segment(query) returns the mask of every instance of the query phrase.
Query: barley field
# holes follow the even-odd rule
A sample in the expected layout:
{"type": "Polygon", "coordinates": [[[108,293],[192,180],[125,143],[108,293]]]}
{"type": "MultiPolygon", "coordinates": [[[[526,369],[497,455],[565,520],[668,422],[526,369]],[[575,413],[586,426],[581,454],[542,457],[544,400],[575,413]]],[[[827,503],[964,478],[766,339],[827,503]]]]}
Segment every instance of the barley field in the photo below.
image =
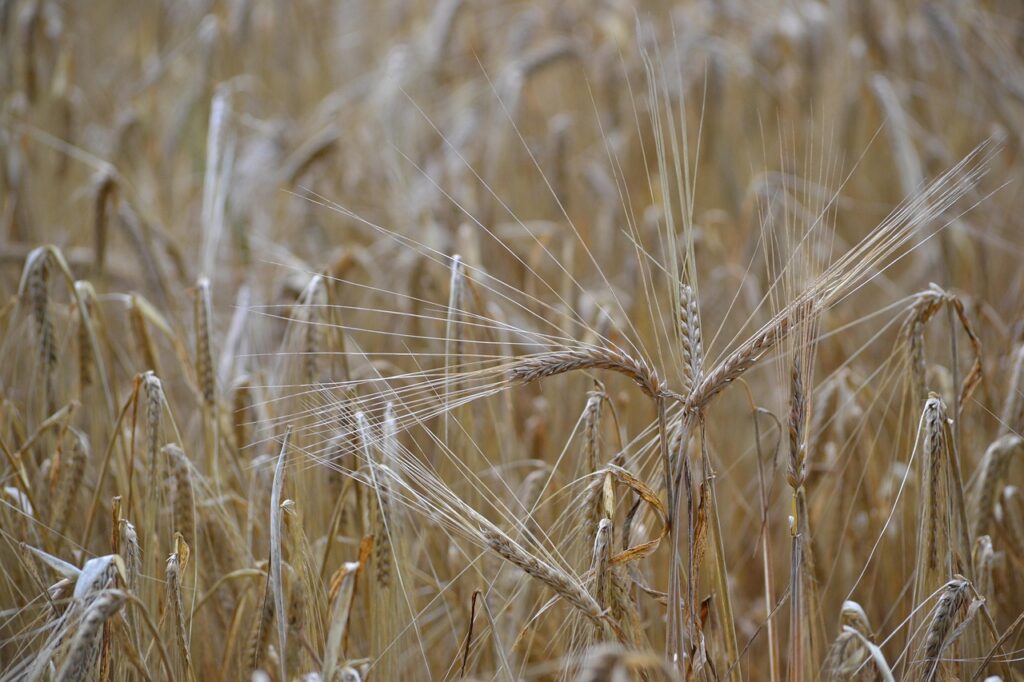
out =
{"type": "Polygon", "coordinates": [[[605,681],[1024,680],[1024,6],[1015,0],[434,0],[0,0],[0,681],[227,681],[558,680],[605,681]]]}

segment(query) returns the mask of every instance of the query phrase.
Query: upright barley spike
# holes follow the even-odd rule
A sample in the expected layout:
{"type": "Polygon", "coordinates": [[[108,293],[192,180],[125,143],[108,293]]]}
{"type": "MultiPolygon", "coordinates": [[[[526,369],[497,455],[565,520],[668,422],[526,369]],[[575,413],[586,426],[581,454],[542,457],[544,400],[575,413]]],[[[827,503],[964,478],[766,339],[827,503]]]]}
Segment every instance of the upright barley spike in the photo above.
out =
{"type": "Polygon", "coordinates": [[[812,387],[813,369],[817,344],[817,317],[814,308],[799,310],[807,316],[794,319],[794,336],[790,374],[789,407],[787,423],[789,447],[789,455],[786,480],[792,491],[791,546],[791,624],[792,636],[790,665],[795,674],[794,679],[803,679],[814,670],[820,662],[818,656],[818,620],[820,616],[806,485],[807,479],[807,437],[810,399],[808,394],[812,387]]]}
{"type": "Polygon", "coordinates": [[[807,398],[805,392],[801,357],[799,353],[794,356],[791,373],[788,427],[790,456],[787,474],[787,481],[794,491],[803,486],[806,474],[806,452],[804,439],[807,416],[807,398]]]}
{"type": "Polygon", "coordinates": [[[77,354],[79,369],[79,397],[83,396],[86,390],[92,383],[95,369],[89,337],[89,322],[88,317],[91,313],[93,302],[90,296],[84,302],[85,315],[79,310],[76,319],[77,323],[76,336],[77,354]]]}
{"type": "Polygon", "coordinates": [[[682,378],[682,394],[687,395],[693,387],[694,382],[700,379],[700,375],[703,364],[703,352],[700,321],[696,295],[691,286],[682,283],[679,294],[679,334],[682,357],[682,364],[680,370],[682,378]]]}
{"type": "Polygon", "coordinates": [[[968,600],[970,583],[963,579],[953,579],[944,586],[921,648],[923,669],[922,679],[926,682],[931,682],[938,676],[942,653],[951,643],[950,635],[968,600]]]}
{"type": "Polygon", "coordinates": [[[138,593],[138,579],[142,569],[142,555],[137,533],[134,525],[126,519],[120,519],[117,530],[119,537],[119,553],[125,565],[125,584],[130,591],[138,593]]]}
{"type": "Polygon", "coordinates": [[[931,396],[926,403],[924,410],[924,484],[923,488],[925,496],[924,526],[925,556],[928,568],[935,571],[938,567],[939,557],[940,529],[945,526],[942,521],[946,516],[941,502],[943,474],[945,464],[945,433],[943,427],[945,419],[945,409],[940,399],[931,396]]]}
{"type": "Polygon", "coordinates": [[[164,403],[164,395],[161,381],[153,371],[147,371],[142,378],[143,389],[145,398],[145,410],[147,446],[146,451],[151,474],[150,483],[155,483],[155,472],[157,464],[157,453],[159,445],[161,419],[164,403]]]}
{"type": "MultiPolygon", "coordinates": [[[[921,424],[923,432],[921,479],[921,494],[923,501],[913,595],[913,603],[920,604],[949,576],[957,572],[970,570],[972,550],[970,539],[971,528],[959,469],[958,456],[945,406],[933,392],[926,401],[921,424]]],[[[912,628],[920,627],[922,614],[916,613],[911,616],[912,628]]],[[[947,589],[954,583],[946,583],[947,589]]]]}
{"type": "Polygon", "coordinates": [[[191,464],[181,447],[176,444],[168,444],[162,448],[161,453],[168,459],[174,482],[173,511],[173,530],[180,533],[187,543],[194,544],[195,540],[195,525],[194,521],[195,505],[191,468],[191,464]]]}
{"type": "Polygon", "coordinates": [[[209,280],[204,277],[198,279],[194,307],[195,345],[196,356],[195,361],[200,391],[204,405],[208,408],[212,409],[216,397],[214,368],[211,339],[211,288],[209,280]]]}
{"type": "Polygon", "coordinates": [[[89,456],[89,443],[85,435],[76,429],[72,429],[70,446],[64,456],[66,460],[62,463],[59,483],[53,501],[51,522],[54,532],[60,535],[65,532],[72,517],[76,512],[77,501],[81,490],[89,456]]]}
{"type": "Polygon", "coordinates": [[[612,523],[610,519],[600,519],[593,547],[592,569],[593,573],[593,587],[592,592],[594,597],[601,609],[607,608],[609,603],[609,574],[612,544],[612,523]]]}
{"type": "Polygon", "coordinates": [[[188,644],[181,590],[181,567],[178,553],[174,552],[167,558],[165,574],[167,589],[167,611],[171,621],[171,625],[180,658],[180,666],[184,673],[184,677],[188,680],[194,680],[193,668],[188,644]]]}
{"type": "Polygon", "coordinates": [[[38,355],[43,376],[44,406],[47,414],[53,413],[55,397],[54,374],[57,362],[56,345],[53,322],[51,315],[49,295],[50,255],[46,249],[37,249],[31,253],[25,267],[25,274],[22,281],[22,294],[26,300],[36,326],[38,355]]]}
{"type": "Polygon", "coordinates": [[[598,391],[594,391],[589,394],[583,417],[583,448],[582,457],[586,475],[593,477],[586,489],[581,507],[580,517],[586,527],[581,536],[581,555],[586,556],[592,549],[591,539],[598,531],[599,522],[604,515],[603,493],[605,486],[606,475],[599,471],[600,449],[601,407],[605,395],[598,391]]]}
{"type": "Polygon", "coordinates": [[[601,407],[605,396],[599,389],[589,392],[586,405],[584,409],[583,450],[583,460],[586,471],[591,473],[597,470],[600,458],[601,407]]]}
{"type": "Polygon", "coordinates": [[[160,365],[156,348],[146,320],[145,306],[148,306],[139,295],[131,295],[128,314],[130,319],[131,328],[144,363],[144,369],[159,373],[160,365]]]}
{"type": "Polygon", "coordinates": [[[107,250],[110,206],[115,199],[117,181],[112,169],[109,165],[105,165],[95,173],[92,181],[94,201],[94,267],[96,276],[101,279],[104,275],[107,250]]]}
{"type": "Polygon", "coordinates": [[[219,431],[220,422],[217,403],[215,368],[213,356],[211,320],[212,314],[211,289],[209,280],[202,276],[197,283],[194,310],[196,369],[202,403],[204,448],[206,455],[206,473],[213,479],[215,488],[220,489],[222,474],[219,459],[220,444],[219,431]]]}

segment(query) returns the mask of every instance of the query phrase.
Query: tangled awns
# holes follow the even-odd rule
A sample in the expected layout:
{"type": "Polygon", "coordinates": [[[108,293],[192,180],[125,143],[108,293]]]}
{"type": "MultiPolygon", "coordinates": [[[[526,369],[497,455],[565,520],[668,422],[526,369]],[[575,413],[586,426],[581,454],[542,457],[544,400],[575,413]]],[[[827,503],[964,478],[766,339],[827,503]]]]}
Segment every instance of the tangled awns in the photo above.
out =
{"type": "Polygon", "coordinates": [[[333,0],[0,0],[0,681],[223,681],[564,680],[605,681],[1024,680],[1024,6],[1016,0],[333,0]]]}

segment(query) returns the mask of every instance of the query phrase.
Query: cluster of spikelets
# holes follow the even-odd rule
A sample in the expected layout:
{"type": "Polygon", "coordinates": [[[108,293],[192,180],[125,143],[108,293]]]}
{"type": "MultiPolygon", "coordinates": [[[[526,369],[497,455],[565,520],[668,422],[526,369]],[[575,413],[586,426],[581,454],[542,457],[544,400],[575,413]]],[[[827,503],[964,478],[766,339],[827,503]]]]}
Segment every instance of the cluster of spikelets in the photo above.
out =
{"type": "Polygon", "coordinates": [[[1024,12],[1010,3],[756,3],[399,1],[371,3],[89,3],[0,1],[0,228],[0,344],[0,680],[608,680],[1021,679],[1024,608],[1024,381],[1022,192],[1024,12]]]}

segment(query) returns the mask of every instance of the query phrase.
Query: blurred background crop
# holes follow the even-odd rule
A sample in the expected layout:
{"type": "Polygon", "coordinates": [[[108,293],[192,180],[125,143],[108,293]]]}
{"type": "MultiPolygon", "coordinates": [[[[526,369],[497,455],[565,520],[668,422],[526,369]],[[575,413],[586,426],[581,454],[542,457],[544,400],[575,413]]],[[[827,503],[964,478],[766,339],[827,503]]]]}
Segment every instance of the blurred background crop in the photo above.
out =
{"type": "Polygon", "coordinates": [[[1024,545],[1024,466],[1018,462],[1024,425],[1024,157],[1024,5],[1016,1],[460,0],[248,0],[112,1],[0,0],[0,671],[6,679],[590,679],[1021,679],[1024,545]],[[582,346],[617,349],[657,371],[668,393],[648,396],[607,362],[518,386],[515,360],[582,346]],[[779,319],[801,333],[780,335],[697,410],[684,396],[779,319]],[[857,254],[859,278],[820,279],[847,253],[857,254]],[[874,234],[906,235],[882,255],[854,250],[874,234]],[[665,473],[683,462],[673,509],[665,473]],[[805,293],[823,306],[804,321],[805,293]],[[637,556],[612,556],[654,538],[637,556]],[[683,406],[663,417],[659,399],[683,406]]]}

